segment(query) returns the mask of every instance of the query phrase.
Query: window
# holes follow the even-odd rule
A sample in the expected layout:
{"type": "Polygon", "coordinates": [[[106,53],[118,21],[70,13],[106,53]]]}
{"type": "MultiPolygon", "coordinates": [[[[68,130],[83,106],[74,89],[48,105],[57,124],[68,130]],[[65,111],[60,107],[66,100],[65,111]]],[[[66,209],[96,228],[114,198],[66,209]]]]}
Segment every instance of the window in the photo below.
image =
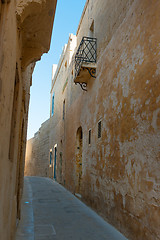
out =
{"type": "Polygon", "coordinates": [[[94,19],[93,19],[90,25],[90,31],[94,32],[94,19]]]}
{"type": "Polygon", "coordinates": [[[89,37],[94,37],[94,20],[92,20],[90,24],[89,31],[89,37]]]}
{"type": "Polygon", "coordinates": [[[91,143],[91,128],[89,131],[89,137],[88,142],[90,146],[91,143]]]}
{"type": "Polygon", "coordinates": [[[54,94],[53,92],[52,101],[52,117],[54,114],[54,94]]]}
{"type": "Polygon", "coordinates": [[[101,121],[99,121],[98,124],[98,138],[101,138],[101,121]]]}
{"type": "Polygon", "coordinates": [[[50,166],[52,163],[52,150],[50,150],[50,166]]]}
{"type": "Polygon", "coordinates": [[[63,121],[65,118],[65,99],[63,102],[63,121]]]}

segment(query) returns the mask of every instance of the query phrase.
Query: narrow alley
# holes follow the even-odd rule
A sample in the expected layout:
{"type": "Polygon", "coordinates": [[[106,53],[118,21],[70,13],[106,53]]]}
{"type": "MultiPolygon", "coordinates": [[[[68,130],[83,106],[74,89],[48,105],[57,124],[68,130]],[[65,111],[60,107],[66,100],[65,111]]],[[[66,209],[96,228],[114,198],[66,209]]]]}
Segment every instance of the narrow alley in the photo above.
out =
{"type": "Polygon", "coordinates": [[[24,182],[24,190],[22,202],[22,218],[19,224],[17,232],[16,240],[66,240],[70,239],[79,240],[121,240],[125,240],[126,238],[94,212],[58,183],[48,178],[34,177],[25,177],[24,182]]]}

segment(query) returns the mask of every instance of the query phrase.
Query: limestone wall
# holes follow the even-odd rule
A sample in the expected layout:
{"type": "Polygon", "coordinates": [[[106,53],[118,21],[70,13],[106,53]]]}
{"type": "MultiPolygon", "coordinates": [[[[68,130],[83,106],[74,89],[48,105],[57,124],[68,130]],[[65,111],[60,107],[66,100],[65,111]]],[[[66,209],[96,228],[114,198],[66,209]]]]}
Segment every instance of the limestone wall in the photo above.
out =
{"type": "Polygon", "coordinates": [[[72,67],[72,63],[71,61],[73,56],[77,41],[77,38],[72,33],[69,37],[68,43],[65,47],[58,65],[57,70],[54,76],[53,77],[53,81],[51,89],[51,111],[52,113],[52,97],[54,93],[54,111],[53,116],[51,113],[50,121],[49,149],[48,151],[52,150],[52,164],[50,168],[50,176],[52,176],[53,178],[54,172],[55,148],[55,146],[57,146],[57,150],[56,157],[57,160],[56,165],[56,170],[57,168],[56,175],[57,179],[59,182],[63,182],[65,185],[65,163],[64,159],[65,155],[65,150],[64,146],[65,142],[65,132],[66,124],[65,126],[66,112],[66,107],[68,103],[69,105],[69,99],[66,98],[66,89],[68,89],[68,84],[70,84],[71,77],[72,79],[73,77],[72,67]],[[70,69],[70,71],[67,70],[70,69]]]}
{"type": "MultiPolygon", "coordinates": [[[[159,189],[160,181],[159,176],[160,166],[159,162],[160,144],[160,90],[159,78],[160,74],[159,65],[160,40],[159,31],[160,23],[159,19],[160,7],[160,1],[140,0],[129,1],[89,0],[86,4],[77,33],[78,46],[82,37],[91,34],[89,29],[94,19],[94,31],[93,36],[97,38],[98,44],[97,70],[96,79],[91,79],[87,87],[87,92],[82,91],[80,87],[73,84],[72,67],[68,67],[68,82],[63,94],[58,95],[58,100],[56,98],[57,91],[61,93],[63,84],[66,77],[56,78],[62,80],[54,84],[52,91],[55,91],[55,102],[58,101],[58,107],[63,105],[64,98],[66,102],[65,121],[62,120],[62,110],[55,112],[51,120],[50,148],[54,148],[56,142],[59,153],[63,150],[62,169],[63,177],[62,181],[69,190],[76,193],[77,169],[77,128],[82,127],[83,134],[82,157],[82,175],[80,192],[83,200],[100,213],[112,224],[130,239],[137,240],[160,240],[160,223],[159,219],[160,213],[160,193],[159,189]],[[102,136],[98,139],[98,123],[101,119],[102,136]],[[89,131],[91,129],[91,144],[88,143],[89,131]]],[[[57,157],[57,173],[61,159],[60,153],[57,157]]]]}
{"type": "Polygon", "coordinates": [[[26,1],[1,0],[0,3],[0,239],[6,240],[10,240],[14,239],[16,227],[16,224],[20,218],[20,206],[23,187],[24,163],[28,115],[28,111],[30,92],[30,86],[32,82],[32,75],[34,68],[34,62],[39,59],[43,52],[47,52],[49,48],[52,26],[54,17],[54,13],[56,5],[56,0],[48,0],[45,5],[44,1],[26,1]],[[48,22],[46,29],[45,39],[43,39],[44,35],[40,20],[44,21],[46,19],[48,22]],[[34,12],[31,6],[34,6],[35,2],[37,2],[39,7],[38,12],[34,7],[34,12]],[[38,38],[35,39],[34,34],[37,34],[38,38]],[[34,26],[34,30],[31,27],[32,22],[34,26]],[[34,22],[30,20],[34,18],[34,22]]]}
{"type": "Polygon", "coordinates": [[[26,149],[25,164],[25,170],[24,172],[25,176],[36,176],[47,177],[49,174],[49,150],[48,152],[49,146],[49,132],[50,128],[49,125],[50,123],[48,119],[46,122],[44,122],[39,130],[32,139],[28,140],[27,143],[26,149]]]}

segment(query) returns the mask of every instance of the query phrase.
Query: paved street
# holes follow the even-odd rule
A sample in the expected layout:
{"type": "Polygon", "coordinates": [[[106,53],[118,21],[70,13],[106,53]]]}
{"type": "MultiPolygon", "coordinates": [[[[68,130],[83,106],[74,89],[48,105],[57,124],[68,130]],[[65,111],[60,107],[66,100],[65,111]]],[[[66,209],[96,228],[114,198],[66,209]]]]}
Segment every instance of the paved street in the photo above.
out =
{"type": "Polygon", "coordinates": [[[52,180],[48,178],[32,177],[25,177],[24,184],[24,191],[22,203],[22,218],[18,226],[16,240],[71,240],[69,239],[78,240],[126,240],[126,238],[110,225],[107,223],[93,211],[80,201],[73,195],[60,185],[52,180]]]}

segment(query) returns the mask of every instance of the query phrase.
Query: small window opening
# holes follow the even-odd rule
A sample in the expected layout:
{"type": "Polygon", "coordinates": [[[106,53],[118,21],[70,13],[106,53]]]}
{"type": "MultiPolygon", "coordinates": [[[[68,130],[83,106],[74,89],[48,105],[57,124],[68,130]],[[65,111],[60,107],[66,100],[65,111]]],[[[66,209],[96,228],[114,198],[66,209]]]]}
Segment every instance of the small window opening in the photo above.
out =
{"type": "Polygon", "coordinates": [[[90,146],[91,143],[91,128],[89,131],[89,141],[88,142],[90,146]]]}
{"type": "Polygon", "coordinates": [[[82,140],[83,136],[82,130],[80,133],[80,140],[82,140]]]}
{"type": "Polygon", "coordinates": [[[90,31],[94,32],[94,20],[92,20],[90,27],[90,31]]]}
{"type": "Polygon", "coordinates": [[[63,121],[65,118],[65,99],[63,102],[63,121]]]}
{"type": "Polygon", "coordinates": [[[98,124],[98,138],[101,138],[101,121],[99,121],[98,124]]]}
{"type": "Polygon", "coordinates": [[[91,23],[89,29],[89,37],[92,37],[93,39],[94,35],[94,21],[95,20],[91,19],[91,23]]]}

